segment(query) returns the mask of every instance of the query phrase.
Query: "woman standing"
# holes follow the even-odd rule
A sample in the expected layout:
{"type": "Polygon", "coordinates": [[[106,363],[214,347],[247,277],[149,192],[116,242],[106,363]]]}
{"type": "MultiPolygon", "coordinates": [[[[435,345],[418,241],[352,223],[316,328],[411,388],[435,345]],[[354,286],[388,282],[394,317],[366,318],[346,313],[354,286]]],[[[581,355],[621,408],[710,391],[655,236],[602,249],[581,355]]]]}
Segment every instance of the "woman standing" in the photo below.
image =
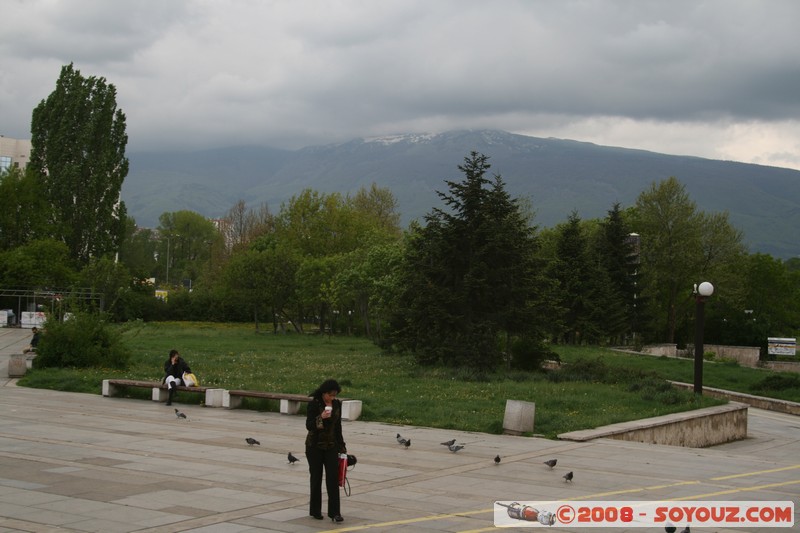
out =
{"type": "Polygon", "coordinates": [[[335,522],[343,522],[340,510],[340,502],[338,480],[338,453],[346,453],[346,445],[342,436],[341,413],[341,402],[335,398],[342,391],[336,380],[328,379],[319,386],[312,394],[312,401],[308,404],[306,426],[308,432],[305,443],[306,453],[310,474],[310,516],[320,520],[323,519],[321,486],[324,470],[328,501],[327,515],[335,522]]]}

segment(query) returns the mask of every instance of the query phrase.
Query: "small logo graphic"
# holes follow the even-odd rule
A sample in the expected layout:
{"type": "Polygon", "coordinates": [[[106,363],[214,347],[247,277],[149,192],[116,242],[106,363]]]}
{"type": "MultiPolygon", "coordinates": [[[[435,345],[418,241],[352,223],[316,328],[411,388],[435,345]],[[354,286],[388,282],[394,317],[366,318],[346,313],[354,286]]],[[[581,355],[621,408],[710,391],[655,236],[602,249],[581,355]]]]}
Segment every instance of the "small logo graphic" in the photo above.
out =
{"type": "Polygon", "coordinates": [[[509,518],[516,520],[530,522],[537,522],[540,524],[550,526],[554,525],[556,521],[556,516],[551,512],[544,510],[540,510],[531,506],[523,505],[518,502],[513,502],[509,504],[501,502],[494,502],[499,506],[505,508],[509,518]]]}

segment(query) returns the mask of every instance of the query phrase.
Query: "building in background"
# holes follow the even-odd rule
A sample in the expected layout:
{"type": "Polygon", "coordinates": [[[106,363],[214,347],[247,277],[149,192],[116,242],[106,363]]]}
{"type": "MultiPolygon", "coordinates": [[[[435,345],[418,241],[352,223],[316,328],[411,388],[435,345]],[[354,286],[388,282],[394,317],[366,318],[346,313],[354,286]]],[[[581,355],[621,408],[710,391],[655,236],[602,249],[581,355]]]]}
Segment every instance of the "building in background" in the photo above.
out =
{"type": "Polygon", "coordinates": [[[14,139],[0,135],[0,173],[12,167],[18,167],[23,171],[30,160],[31,146],[31,140],[26,140],[14,139]]]}

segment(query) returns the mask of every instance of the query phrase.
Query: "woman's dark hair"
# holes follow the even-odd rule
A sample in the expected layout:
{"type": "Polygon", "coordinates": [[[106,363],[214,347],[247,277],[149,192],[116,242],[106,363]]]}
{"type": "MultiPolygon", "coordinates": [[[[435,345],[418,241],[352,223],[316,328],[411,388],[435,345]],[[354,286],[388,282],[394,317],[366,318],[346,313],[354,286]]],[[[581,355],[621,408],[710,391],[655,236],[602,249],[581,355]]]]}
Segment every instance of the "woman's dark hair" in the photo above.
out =
{"type": "Polygon", "coordinates": [[[172,356],[173,356],[180,353],[178,351],[177,349],[172,349],[169,353],[169,357],[172,358],[172,356]]]}
{"type": "Polygon", "coordinates": [[[328,392],[335,391],[340,394],[341,388],[336,380],[332,379],[328,379],[321,384],[311,395],[315,399],[321,401],[322,399],[322,394],[328,392]]]}

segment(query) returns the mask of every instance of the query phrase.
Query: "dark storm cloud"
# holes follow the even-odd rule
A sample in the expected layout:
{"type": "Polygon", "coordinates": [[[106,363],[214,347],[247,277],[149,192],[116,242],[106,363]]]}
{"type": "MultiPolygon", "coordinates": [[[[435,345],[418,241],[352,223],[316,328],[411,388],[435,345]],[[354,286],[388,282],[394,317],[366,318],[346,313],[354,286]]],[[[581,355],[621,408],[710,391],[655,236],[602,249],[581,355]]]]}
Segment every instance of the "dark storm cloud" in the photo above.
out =
{"type": "Polygon", "coordinates": [[[800,164],[800,31],[800,3],[791,0],[739,1],[423,1],[408,0],[319,2],[315,1],[151,1],[54,0],[6,2],[3,18],[17,22],[0,33],[4,67],[0,73],[1,134],[25,137],[33,105],[52,91],[61,65],[74,61],[83,74],[104,76],[118,87],[118,102],[127,115],[132,148],[195,147],[255,142],[290,147],[408,131],[439,131],[452,128],[489,127],[546,136],[564,136],[608,144],[631,145],[673,153],[685,153],[779,164],[800,164]]]}

